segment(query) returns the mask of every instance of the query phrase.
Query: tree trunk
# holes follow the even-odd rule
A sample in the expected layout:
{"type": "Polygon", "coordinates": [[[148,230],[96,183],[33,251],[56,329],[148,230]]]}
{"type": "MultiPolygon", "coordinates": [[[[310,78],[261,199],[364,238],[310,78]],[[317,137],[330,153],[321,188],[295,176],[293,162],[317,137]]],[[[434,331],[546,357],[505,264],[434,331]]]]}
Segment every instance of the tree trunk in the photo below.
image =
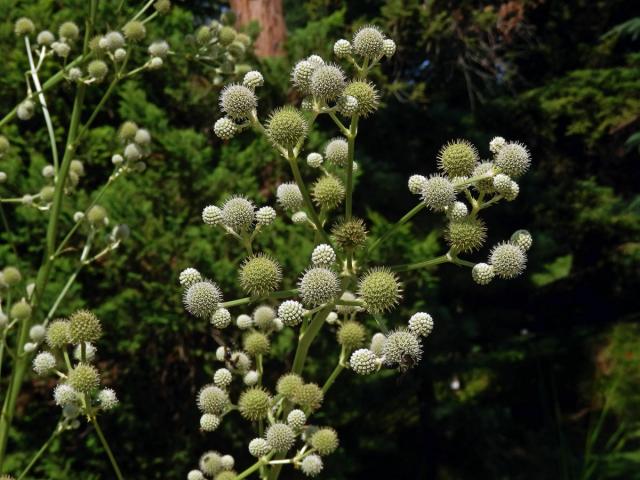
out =
{"type": "Polygon", "coordinates": [[[283,11],[282,0],[230,0],[232,10],[236,13],[238,25],[245,25],[254,20],[258,22],[260,26],[260,34],[254,45],[255,51],[258,56],[263,57],[277,56],[284,54],[283,45],[286,38],[286,26],[283,11]]]}

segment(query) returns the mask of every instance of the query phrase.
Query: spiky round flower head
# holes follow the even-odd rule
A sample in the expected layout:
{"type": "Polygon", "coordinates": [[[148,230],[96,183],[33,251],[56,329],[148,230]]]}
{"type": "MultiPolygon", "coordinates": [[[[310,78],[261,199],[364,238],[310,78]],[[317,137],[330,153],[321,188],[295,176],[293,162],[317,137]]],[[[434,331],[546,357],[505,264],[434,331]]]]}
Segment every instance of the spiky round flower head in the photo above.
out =
{"type": "Polygon", "coordinates": [[[472,269],[472,277],[475,282],[480,285],[486,285],[490,283],[493,279],[495,275],[493,266],[486,263],[477,263],[472,269]]]}
{"type": "Polygon", "coordinates": [[[65,346],[70,342],[69,323],[65,320],[58,319],[51,322],[48,326],[46,336],[46,342],[51,349],[59,349],[65,346]]]}
{"type": "Polygon", "coordinates": [[[56,360],[54,356],[49,352],[41,352],[34,358],[33,363],[33,369],[37,375],[43,375],[49,372],[55,368],[56,364],[56,360]]]}
{"type": "Polygon", "coordinates": [[[302,321],[305,310],[302,304],[294,300],[289,300],[282,302],[278,308],[278,317],[283,321],[284,325],[292,327],[298,325],[302,321]]]}
{"type": "Polygon", "coordinates": [[[253,456],[257,458],[267,455],[271,450],[271,448],[265,439],[261,438],[253,438],[249,443],[248,447],[249,453],[253,456]]]}
{"type": "Polygon", "coordinates": [[[307,62],[308,61],[317,68],[318,67],[323,66],[326,64],[325,62],[320,55],[314,54],[313,54],[306,58],[307,62]]]}
{"type": "Polygon", "coordinates": [[[487,229],[485,223],[479,218],[464,217],[463,219],[449,222],[444,235],[448,245],[456,252],[472,252],[481,248],[485,243],[487,235],[486,236],[487,229]]]}
{"type": "Polygon", "coordinates": [[[383,313],[395,307],[401,297],[402,290],[402,286],[395,274],[385,267],[377,267],[371,269],[363,275],[359,281],[359,287],[358,294],[364,302],[365,309],[371,313],[376,314],[383,313]]]}
{"type": "Polygon", "coordinates": [[[228,199],[224,204],[221,211],[224,224],[237,232],[243,232],[250,229],[255,219],[255,207],[253,203],[247,199],[241,196],[235,196],[228,199]]]}
{"type": "Polygon", "coordinates": [[[494,190],[501,194],[508,193],[510,190],[512,181],[510,177],[505,174],[501,173],[494,176],[493,179],[493,186],[494,190]]]}
{"type": "Polygon", "coordinates": [[[328,455],[334,452],[338,448],[339,442],[337,432],[333,428],[325,427],[317,430],[310,438],[309,442],[312,447],[317,450],[320,455],[328,455]]]}
{"type": "Polygon", "coordinates": [[[339,292],[339,279],[335,272],[323,267],[314,267],[307,270],[300,279],[298,283],[298,287],[302,298],[303,304],[311,306],[317,306],[326,303],[336,297],[339,292]]]}
{"type": "Polygon", "coordinates": [[[71,48],[68,43],[60,42],[53,42],[51,45],[52,50],[54,51],[56,55],[62,58],[66,58],[70,55],[71,48]]]}
{"type": "Polygon", "coordinates": [[[465,203],[457,201],[447,207],[446,213],[449,219],[453,222],[457,222],[461,221],[467,217],[468,213],[468,209],[465,203]]]}
{"type": "Polygon", "coordinates": [[[253,313],[253,319],[254,323],[258,329],[264,330],[268,330],[273,328],[273,322],[276,317],[276,313],[273,308],[268,305],[261,305],[256,308],[253,313]]]}
{"type": "Polygon", "coordinates": [[[237,134],[239,130],[237,124],[231,119],[227,117],[222,117],[215,122],[214,127],[214,132],[216,136],[223,140],[228,140],[232,138],[237,134]]]}
{"type": "Polygon", "coordinates": [[[213,379],[216,386],[223,388],[227,388],[231,384],[232,380],[232,374],[228,369],[224,368],[220,368],[215,371],[213,379]]]}
{"type": "Polygon", "coordinates": [[[87,213],[86,218],[92,226],[99,226],[104,224],[106,220],[108,215],[106,209],[99,205],[93,205],[87,213]]]}
{"type": "MultiPolygon", "coordinates": [[[[233,456],[227,454],[222,456],[221,461],[223,469],[227,470],[227,471],[231,470],[234,466],[235,462],[233,456]]],[[[230,478],[230,480],[235,480],[235,476],[236,474],[237,473],[233,472],[233,476],[228,478],[230,478]]]]}
{"type": "Polygon", "coordinates": [[[88,73],[98,82],[102,81],[107,75],[109,70],[107,65],[104,61],[100,60],[94,60],[89,63],[87,69],[88,73]]]}
{"type": "Polygon", "coordinates": [[[179,278],[179,282],[181,286],[187,288],[196,283],[202,280],[201,274],[194,268],[186,268],[180,273],[179,278]]]}
{"type": "Polygon", "coordinates": [[[268,337],[264,334],[260,332],[255,331],[249,333],[244,337],[243,342],[243,346],[245,351],[254,356],[267,354],[270,348],[270,343],[268,337]]]}
{"type": "Polygon", "coordinates": [[[60,37],[71,41],[75,41],[79,36],[79,28],[75,23],[71,21],[67,21],[62,24],[59,28],[58,33],[60,37]]]}
{"type": "Polygon", "coordinates": [[[442,147],[438,154],[438,167],[450,177],[469,176],[473,171],[479,159],[477,148],[466,140],[460,139],[448,143],[442,147]]]}
{"type": "Polygon", "coordinates": [[[280,377],[277,383],[276,387],[276,391],[283,396],[288,399],[292,399],[295,393],[303,384],[303,379],[298,375],[293,373],[289,373],[280,377]]]}
{"type": "Polygon", "coordinates": [[[506,141],[503,137],[497,136],[490,141],[489,146],[490,151],[495,154],[499,153],[500,150],[505,146],[507,142],[506,141]]]}
{"type": "Polygon", "coordinates": [[[255,296],[262,296],[277,290],[282,279],[282,275],[281,268],[277,261],[262,252],[246,259],[240,268],[239,279],[242,289],[249,294],[255,296]]]}
{"type": "Polygon", "coordinates": [[[187,476],[187,480],[205,480],[205,478],[203,474],[200,470],[192,470],[188,472],[187,476]]]}
{"type": "Polygon", "coordinates": [[[99,387],[100,376],[97,370],[92,365],[80,363],[68,373],[68,384],[79,393],[87,394],[92,392],[99,387]]]}
{"type": "Polygon", "coordinates": [[[286,149],[293,149],[300,140],[304,138],[307,134],[308,127],[305,118],[299,110],[291,106],[287,106],[277,109],[272,112],[267,122],[266,127],[267,135],[274,144],[279,145],[286,149]]]}
{"type": "Polygon", "coordinates": [[[306,383],[296,388],[293,394],[292,401],[305,409],[312,410],[316,410],[320,408],[324,399],[324,394],[321,388],[316,383],[306,383]]]}
{"type": "Polygon", "coordinates": [[[17,36],[27,36],[31,34],[35,31],[35,26],[32,20],[26,17],[21,17],[15,22],[14,27],[14,31],[17,36]]]}
{"type": "Polygon", "coordinates": [[[260,87],[264,85],[264,79],[262,74],[258,71],[253,70],[246,73],[243,78],[243,85],[254,90],[256,87],[260,87]]]}
{"type": "Polygon", "coordinates": [[[345,78],[344,73],[338,66],[332,65],[323,65],[315,69],[311,77],[310,90],[313,96],[319,99],[328,100],[333,100],[339,97],[342,93],[345,87],[345,78]]]}
{"type": "Polygon", "coordinates": [[[363,325],[357,321],[350,320],[343,322],[338,330],[337,335],[337,340],[339,344],[349,351],[353,350],[363,345],[366,337],[366,331],[363,325]]]}
{"type": "MultiPolygon", "coordinates": [[[[357,101],[357,107],[354,113],[360,116],[365,117],[377,110],[379,103],[379,97],[378,92],[374,85],[370,82],[358,80],[348,83],[344,89],[343,94],[345,96],[353,96],[357,101]]],[[[347,116],[351,115],[342,109],[340,112],[347,116]]]]}
{"type": "Polygon", "coordinates": [[[494,169],[495,165],[491,162],[483,162],[476,166],[476,167],[472,173],[472,177],[484,176],[488,176],[488,178],[475,182],[475,186],[480,192],[490,193],[494,191],[493,183],[494,169]]]}
{"type": "Polygon", "coordinates": [[[132,41],[136,42],[140,41],[145,38],[146,34],[146,29],[144,24],[140,21],[133,20],[127,23],[123,28],[123,32],[126,38],[132,41]]]}
{"type": "Polygon", "coordinates": [[[283,453],[288,451],[293,445],[295,441],[295,434],[291,427],[283,423],[273,423],[267,430],[265,436],[267,442],[270,447],[277,452],[283,453]]]}
{"type": "Polygon", "coordinates": [[[294,409],[288,414],[287,419],[287,424],[295,430],[299,430],[306,424],[307,418],[303,411],[298,409],[294,409]]]}
{"type": "Polygon", "coordinates": [[[406,370],[412,367],[419,362],[422,356],[422,346],[419,337],[415,334],[405,328],[393,331],[388,335],[383,348],[383,354],[386,364],[391,366],[397,364],[400,370],[406,370]]]}
{"type": "Polygon", "coordinates": [[[371,59],[376,58],[384,54],[384,37],[381,31],[376,26],[365,26],[357,31],[354,35],[352,43],[355,52],[364,57],[370,58],[371,59]]]}
{"type": "Polygon", "coordinates": [[[10,311],[10,317],[17,320],[24,320],[30,317],[32,312],[32,309],[30,305],[26,300],[23,299],[13,304],[10,311]]]}
{"type": "Polygon", "coordinates": [[[231,315],[229,311],[224,307],[219,308],[211,315],[210,322],[215,328],[219,329],[223,329],[230,325],[231,321],[231,315]]]}
{"type": "Polygon", "coordinates": [[[273,208],[269,206],[265,206],[257,210],[256,215],[256,221],[259,226],[267,226],[272,224],[275,220],[276,216],[276,212],[273,208]]]}
{"type": "Polygon", "coordinates": [[[411,316],[408,325],[409,331],[419,336],[426,337],[432,332],[434,325],[433,319],[428,313],[422,312],[418,312],[411,316]]]}
{"type": "Polygon", "coordinates": [[[55,387],[53,395],[56,405],[63,407],[70,405],[74,405],[80,401],[80,397],[77,391],[67,384],[59,384],[55,387]]]}
{"type": "Polygon", "coordinates": [[[511,181],[510,184],[510,188],[502,194],[507,201],[513,201],[518,196],[519,192],[519,186],[515,181],[511,181]]]}
{"type": "Polygon", "coordinates": [[[307,60],[302,60],[295,65],[291,75],[293,83],[297,89],[303,93],[309,93],[311,84],[311,78],[316,68],[315,64],[307,60]]]}
{"type": "Polygon", "coordinates": [[[129,141],[133,140],[139,128],[135,122],[129,121],[125,121],[120,127],[118,134],[122,141],[129,141]]]}
{"type": "Polygon", "coordinates": [[[48,31],[49,30],[45,30],[40,32],[39,32],[37,36],[37,42],[39,45],[48,46],[55,41],[55,38],[52,32],[48,31]]]}
{"type": "Polygon", "coordinates": [[[338,39],[334,44],[333,49],[334,53],[337,58],[345,58],[351,55],[352,49],[351,44],[348,40],[344,39],[338,39]]]}
{"type": "Polygon", "coordinates": [[[250,116],[252,112],[257,106],[257,99],[255,93],[249,88],[245,86],[236,84],[232,84],[225,87],[222,91],[220,97],[220,107],[228,116],[235,120],[243,120],[250,116]]]}
{"type": "Polygon", "coordinates": [[[202,431],[206,432],[210,432],[214,431],[220,426],[221,420],[219,416],[212,414],[203,414],[200,419],[200,427],[202,431]]]}
{"type": "Polygon", "coordinates": [[[322,165],[323,161],[323,156],[317,152],[313,152],[307,155],[307,163],[310,167],[314,168],[318,168],[322,165]]]}
{"type": "Polygon", "coordinates": [[[323,468],[323,462],[320,456],[315,454],[305,456],[301,463],[300,467],[304,475],[310,477],[314,477],[320,474],[323,468]]]}
{"type": "Polygon", "coordinates": [[[238,402],[238,407],[241,414],[245,419],[252,421],[256,421],[267,417],[271,403],[271,397],[265,389],[261,387],[254,387],[244,391],[241,395],[238,402]]]}
{"type": "Polygon", "coordinates": [[[308,217],[305,211],[299,211],[292,214],[291,219],[294,224],[303,224],[307,222],[308,221],[308,217]]]}
{"type": "Polygon", "coordinates": [[[442,211],[449,205],[455,201],[455,191],[454,186],[451,181],[444,177],[439,175],[432,175],[425,183],[422,192],[422,198],[427,207],[434,211],[442,211]]]}
{"type": "Polygon", "coordinates": [[[313,251],[311,256],[312,264],[319,267],[328,267],[335,263],[336,259],[336,255],[333,249],[330,245],[326,244],[320,244],[315,247],[313,251]]]}
{"type": "Polygon", "coordinates": [[[222,210],[216,206],[210,205],[203,209],[202,214],[202,219],[204,223],[210,226],[216,226],[222,224],[224,220],[223,217],[222,210]]]}
{"type": "Polygon", "coordinates": [[[29,338],[34,342],[38,343],[44,340],[46,336],[46,327],[41,324],[37,324],[32,326],[29,330],[29,338]]]}
{"type": "Polygon", "coordinates": [[[164,58],[168,53],[170,48],[168,43],[164,40],[159,40],[151,43],[149,47],[148,46],[148,51],[151,56],[164,58]]]}
{"type": "Polygon", "coordinates": [[[520,229],[513,233],[510,239],[511,243],[519,247],[524,251],[528,251],[531,247],[533,243],[533,238],[530,232],[524,229],[520,229]]]}
{"type": "Polygon", "coordinates": [[[250,316],[245,314],[242,314],[237,317],[236,322],[237,327],[242,330],[246,330],[252,327],[253,325],[253,320],[250,316]]]}
{"type": "Polygon", "coordinates": [[[413,194],[421,194],[426,185],[427,178],[421,175],[416,175],[411,176],[408,181],[408,185],[409,191],[413,194]]]}
{"type": "Polygon", "coordinates": [[[229,398],[227,393],[222,389],[214,385],[206,385],[198,392],[197,402],[198,408],[204,413],[214,414],[218,415],[224,412],[229,403],[229,398]]]}
{"type": "Polygon", "coordinates": [[[495,163],[497,167],[499,167],[501,172],[513,178],[517,178],[523,175],[529,169],[531,162],[530,154],[527,148],[523,145],[517,142],[509,142],[500,149],[495,158],[495,163]]]}
{"type": "Polygon", "coordinates": [[[227,26],[222,26],[218,32],[218,36],[220,43],[224,46],[229,45],[235,40],[237,36],[237,32],[233,27],[227,26]]]}
{"type": "Polygon", "coordinates": [[[155,10],[160,14],[162,15],[166,15],[170,11],[171,7],[171,1],[169,0],[157,0],[153,5],[155,10]]]}
{"type": "Polygon", "coordinates": [[[22,279],[22,276],[18,268],[11,266],[6,266],[2,271],[2,278],[4,283],[9,287],[14,286],[20,283],[22,279]]]}
{"type": "Polygon", "coordinates": [[[312,196],[314,201],[318,206],[326,209],[327,210],[333,210],[341,204],[345,197],[346,190],[344,184],[338,177],[329,174],[321,177],[316,181],[312,188],[312,196]]]}
{"type": "Polygon", "coordinates": [[[385,39],[383,42],[383,51],[384,55],[388,58],[392,57],[395,53],[396,49],[396,43],[391,39],[385,39]]]}
{"type": "Polygon", "coordinates": [[[280,184],[277,189],[276,194],[277,201],[283,209],[290,211],[295,211],[300,209],[303,203],[303,196],[297,184],[293,182],[280,184]]]}
{"type": "Polygon", "coordinates": [[[247,386],[251,387],[257,384],[259,380],[260,377],[257,371],[253,370],[249,370],[244,376],[243,379],[243,383],[247,386]]]}
{"type": "Polygon", "coordinates": [[[79,310],[72,314],[69,319],[69,337],[72,344],[80,344],[84,342],[96,342],[102,335],[102,329],[101,322],[95,314],[87,310],[79,310]]]}
{"type": "Polygon", "coordinates": [[[329,163],[340,167],[344,167],[347,165],[348,157],[348,141],[342,137],[337,137],[329,141],[325,147],[324,156],[329,163]]]}
{"type": "Polygon", "coordinates": [[[336,103],[337,107],[341,114],[347,117],[350,117],[354,115],[358,112],[358,101],[355,96],[345,94],[338,98],[336,103]]]}
{"type": "Polygon", "coordinates": [[[34,114],[35,110],[35,104],[31,100],[27,99],[18,104],[17,115],[20,120],[28,120],[32,118],[34,114]]]}
{"type": "Polygon", "coordinates": [[[116,394],[114,390],[109,388],[106,388],[99,391],[97,397],[98,402],[101,406],[102,410],[107,411],[114,409],[118,405],[119,401],[116,394]]]}
{"type": "Polygon", "coordinates": [[[343,250],[350,251],[363,247],[365,245],[367,237],[367,232],[365,224],[363,220],[357,217],[353,217],[349,220],[340,219],[332,228],[332,236],[337,245],[343,250]]]}
{"type": "Polygon", "coordinates": [[[187,288],[183,296],[183,302],[187,310],[193,315],[200,318],[209,318],[217,310],[222,299],[221,291],[215,283],[208,280],[202,280],[191,285],[187,288]]]}
{"type": "Polygon", "coordinates": [[[519,276],[524,270],[526,266],[526,256],[522,248],[511,243],[506,242],[497,245],[492,250],[489,259],[496,275],[505,279],[510,279],[519,276]]]}
{"type": "Polygon", "coordinates": [[[353,352],[349,360],[349,364],[353,371],[360,375],[368,375],[375,372],[378,368],[379,362],[377,355],[372,351],[368,349],[362,348],[353,352]]]}
{"type": "Polygon", "coordinates": [[[213,476],[222,470],[221,457],[220,453],[216,451],[208,451],[202,455],[199,461],[199,468],[205,475],[209,476],[213,476]]]}

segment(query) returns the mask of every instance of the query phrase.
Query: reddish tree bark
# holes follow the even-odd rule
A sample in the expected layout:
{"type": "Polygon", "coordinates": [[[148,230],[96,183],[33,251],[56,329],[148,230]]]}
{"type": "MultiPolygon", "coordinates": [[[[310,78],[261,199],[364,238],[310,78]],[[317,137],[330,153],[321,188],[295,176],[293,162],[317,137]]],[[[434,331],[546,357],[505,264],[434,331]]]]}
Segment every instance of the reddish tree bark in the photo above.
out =
{"type": "Polygon", "coordinates": [[[261,29],[260,34],[254,45],[256,54],[261,57],[277,56],[284,54],[283,47],[287,32],[284,18],[282,0],[230,0],[232,10],[237,14],[237,25],[244,25],[254,20],[258,22],[261,29]]]}

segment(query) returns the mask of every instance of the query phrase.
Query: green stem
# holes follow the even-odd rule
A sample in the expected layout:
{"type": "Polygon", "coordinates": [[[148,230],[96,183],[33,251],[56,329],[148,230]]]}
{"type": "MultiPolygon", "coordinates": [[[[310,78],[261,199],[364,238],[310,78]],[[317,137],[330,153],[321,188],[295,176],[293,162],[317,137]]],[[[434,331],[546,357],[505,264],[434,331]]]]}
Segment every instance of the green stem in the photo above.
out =
{"type": "Polygon", "coordinates": [[[389,268],[394,272],[402,272],[417,269],[440,264],[454,261],[449,254],[446,254],[441,256],[431,259],[419,262],[408,264],[396,265],[389,268]]]}
{"type": "Polygon", "coordinates": [[[240,480],[246,478],[250,475],[256,471],[273,457],[274,453],[273,452],[262,459],[260,459],[250,467],[245,470],[236,476],[234,480],[240,480]]]}
{"type": "Polygon", "coordinates": [[[246,297],[221,303],[220,306],[225,308],[242,305],[253,303],[267,298],[273,298],[273,299],[290,297],[296,295],[299,291],[296,289],[277,291],[263,297],[246,297]]]}
{"type": "Polygon", "coordinates": [[[53,441],[61,432],[58,425],[55,429],[45,443],[41,447],[31,460],[25,469],[19,476],[16,480],[23,480],[33,467],[40,458],[46,451],[50,446],[53,441]]]}
{"type": "Polygon", "coordinates": [[[325,382],[325,383],[322,388],[323,393],[326,394],[327,392],[331,387],[337,378],[345,368],[341,361],[340,360],[329,377],[325,382]]]}
{"type": "Polygon", "coordinates": [[[91,421],[94,426],[96,432],[108,456],[114,471],[118,479],[119,480],[124,480],[124,478],[109,445],[99,425],[95,416],[91,416],[91,421]]]}
{"type": "Polygon", "coordinates": [[[397,229],[401,226],[405,224],[426,207],[425,202],[421,202],[413,208],[385,232],[384,234],[371,244],[366,253],[368,255],[373,251],[381,244],[394,234],[397,229]]]}
{"type": "Polygon", "coordinates": [[[306,330],[300,335],[297,349],[295,355],[292,369],[292,373],[295,373],[301,376],[304,366],[309,348],[314,339],[321,329],[327,317],[333,308],[333,303],[326,305],[326,306],[316,314],[306,330]]]}
{"type": "Polygon", "coordinates": [[[353,178],[353,165],[355,154],[355,140],[357,133],[359,117],[356,115],[352,117],[349,131],[348,142],[348,148],[347,171],[345,212],[345,216],[347,221],[351,220],[352,216],[353,178]]]}

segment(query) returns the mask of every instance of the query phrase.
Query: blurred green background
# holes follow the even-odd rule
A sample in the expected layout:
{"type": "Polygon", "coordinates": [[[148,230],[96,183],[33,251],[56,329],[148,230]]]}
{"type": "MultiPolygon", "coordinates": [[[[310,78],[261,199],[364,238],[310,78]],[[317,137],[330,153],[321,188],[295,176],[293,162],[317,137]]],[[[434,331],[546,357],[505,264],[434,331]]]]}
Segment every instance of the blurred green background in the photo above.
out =
{"type": "MultiPolygon", "coordinates": [[[[398,53],[375,74],[384,104],[376,115],[362,122],[355,156],[361,167],[354,212],[367,218],[375,235],[415,205],[405,183],[410,174],[435,172],[437,150],[448,140],[459,137],[471,140],[488,156],[488,142],[496,134],[526,143],[533,154],[533,170],[522,179],[519,199],[488,212],[490,245],[509,236],[517,228],[528,228],[535,238],[526,274],[515,281],[497,281],[486,287],[475,286],[468,271],[450,265],[406,276],[406,302],[387,319],[390,325],[402,323],[419,308],[433,314],[437,328],[426,343],[424,362],[407,374],[360,378],[346,374],[338,380],[318,419],[338,429],[342,448],[327,461],[323,479],[640,479],[640,199],[639,193],[640,95],[640,20],[637,2],[618,0],[432,0],[284,0],[288,36],[285,57],[251,59],[268,82],[260,91],[260,114],[296,97],[288,82],[290,68],[297,58],[316,52],[330,59],[333,42],[365,23],[379,24],[398,45],[398,53]]],[[[190,265],[218,281],[230,300],[242,251],[199,221],[202,207],[239,192],[262,204],[273,204],[276,184],[289,178],[288,169],[265,142],[248,132],[225,144],[212,135],[219,91],[207,70],[176,57],[159,74],[146,74],[126,84],[108,104],[80,153],[88,172],[81,186],[89,193],[107,178],[117,125],[129,118],[150,129],[155,143],[147,171],[118,184],[103,203],[113,218],[132,227],[132,237],[122,249],[82,274],[61,314],[82,306],[94,309],[106,324],[99,360],[123,404],[102,422],[128,479],[183,479],[204,450],[214,448],[234,455],[241,465],[248,464],[248,426],[234,419],[213,434],[200,434],[194,393],[212,376],[216,345],[205,322],[196,321],[183,311],[176,275],[190,265]]],[[[63,20],[83,21],[85,0],[0,1],[4,17],[0,24],[0,113],[9,111],[24,95],[23,72],[28,68],[22,46],[12,33],[14,19],[28,14],[39,28],[55,29],[63,20]]],[[[84,428],[57,441],[32,478],[63,479],[109,479],[113,475],[93,436],[84,428]]],[[[56,420],[49,381],[33,379],[25,386],[11,446],[11,464],[18,470],[48,436],[56,420]]],[[[46,131],[35,121],[12,124],[5,133],[16,146],[7,166],[15,191],[37,190],[48,153],[46,131]]],[[[441,216],[422,214],[379,252],[387,263],[404,263],[440,253],[441,216]]],[[[174,45],[201,24],[217,17],[224,3],[203,1],[175,1],[172,13],[149,27],[151,38],[164,38],[174,45]]],[[[278,219],[272,237],[260,240],[281,260],[286,272],[302,272],[312,246],[303,229],[278,219]]],[[[20,207],[6,209],[24,270],[41,259],[43,216],[20,207]]],[[[327,331],[314,353],[313,375],[327,376],[338,352],[327,331]]],[[[61,88],[49,100],[58,126],[68,121],[68,90],[61,88]]],[[[0,232],[0,266],[17,260],[4,227],[0,232]]],[[[327,121],[309,141],[309,152],[337,133],[327,121]]],[[[281,478],[302,478],[301,473],[289,471],[281,478]]],[[[105,15],[114,2],[102,2],[105,15]]],[[[86,193],[74,201],[83,206],[86,193]]]]}

